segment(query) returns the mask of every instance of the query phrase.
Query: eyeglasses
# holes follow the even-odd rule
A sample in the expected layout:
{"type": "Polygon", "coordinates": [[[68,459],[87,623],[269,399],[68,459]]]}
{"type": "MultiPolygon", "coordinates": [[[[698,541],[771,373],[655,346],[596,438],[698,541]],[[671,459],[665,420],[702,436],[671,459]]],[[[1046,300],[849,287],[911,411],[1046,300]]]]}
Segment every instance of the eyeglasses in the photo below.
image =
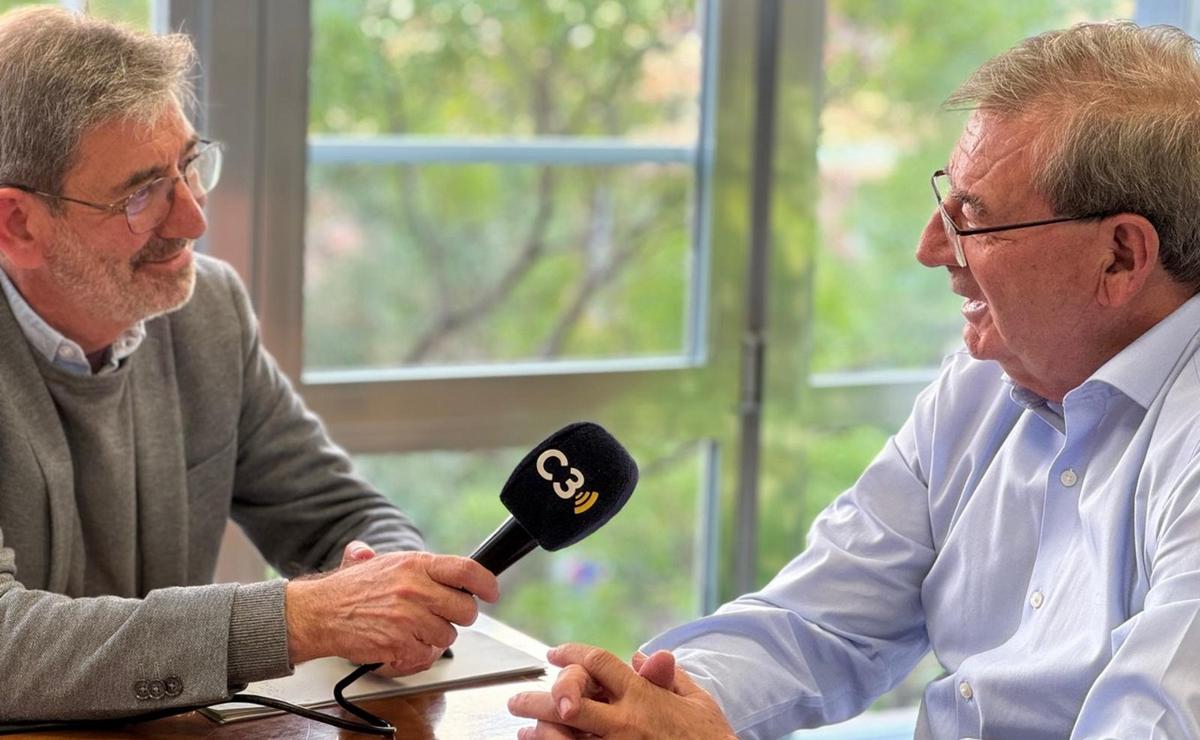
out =
{"type": "Polygon", "coordinates": [[[1097,213],[1079,216],[1071,216],[987,227],[962,229],[955,223],[945,207],[941,193],[943,189],[948,193],[951,188],[949,177],[945,169],[939,169],[931,176],[931,184],[947,236],[953,246],[958,267],[966,267],[967,263],[961,240],[965,236],[998,232],[1053,224],[1058,223],[1103,218],[1106,214],[1097,213]],[[939,182],[943,185],[939,189],[939,182]]]}
{"type": "Polygon", "coordinates": [[[142,234],[152,231],[164,222],[170,214],[174,201],[175,187],[178,181],[183,180],[194,198],[202,204],[219,179],[222,165],[222,146],[218,143],[206,140],[199,140],[200,148],[182,165],[180,174],[160,177],[148,183],[121,199],[108,204],[97,203],[41,191],[24,185],[5,183],[0,186],[16,188],[37,195],[78,204],[114,214],[123,213],[131,233],[142,234]]]}

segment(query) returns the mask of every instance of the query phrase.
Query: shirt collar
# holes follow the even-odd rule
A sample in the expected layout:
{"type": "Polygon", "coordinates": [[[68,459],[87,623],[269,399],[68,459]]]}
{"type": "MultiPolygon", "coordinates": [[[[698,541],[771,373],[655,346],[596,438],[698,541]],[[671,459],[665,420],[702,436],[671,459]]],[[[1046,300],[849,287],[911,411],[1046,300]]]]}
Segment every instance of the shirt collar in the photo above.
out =
{"type": "MultiPolygon", "coordinates": [[[[46,322],[25,300],[4,270],[0,268],[0,286],[24,335],[34,350],[54,365],[74,373],[84,375],[92,374],[90,364],[82,348],[46,322]]],[[[133,354],[145,338],[146,334],[144,320],[123,331],[109,349],[106,362],[95,374],[104,374],[116,370],[122,360],[133,354]]]]}
{"type": "Polygon", "coordinates": [[[1036,414],[1052,427],[1061,433],[1065,434],[1065,419],[1062,405],[1051,402],[1032,391],[1017,384],[1005,373],[1001,379],[1010,386],[1010,397],[1014,402],[1036,414]]]}
{"type": "MultiPolygon", "coordinates": [[[[1092,383],[1103,383],[1120,392],[1147,410],[1172,371],[1176,360],[1200,329],[1200,294],[1193,297],[1143,334],[1103,365],[1068,396],[1092,383]]],[[[1017,384],[1006,373],[1002,379],[1011,386],[1010,395],[1013,401],[1026,408],[1036,412],[1057,428],[1062,417],[1061,406],[1051,405],[1038,394],[1017,384]]]]}
{"type": "Polygon", "coordinates": [[[1101,382],[1111,386],[1133,400],[1147,410],[1166,381],[1181,354],[1200,329],[1200,295],[1193,297],[1138,338],[1106,363],[1089,378],[1087,382],[1101,382]]]}

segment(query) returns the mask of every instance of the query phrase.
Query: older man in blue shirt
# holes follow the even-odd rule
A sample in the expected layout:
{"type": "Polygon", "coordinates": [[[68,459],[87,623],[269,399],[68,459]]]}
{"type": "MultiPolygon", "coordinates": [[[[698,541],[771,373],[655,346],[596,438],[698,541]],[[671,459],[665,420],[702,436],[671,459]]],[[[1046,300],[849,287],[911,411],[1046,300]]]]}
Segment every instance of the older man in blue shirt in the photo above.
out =
{"type": "Polygon", "coordinates": [[[948,163],[932,178],[936,205],[917,247],[923,265],[948,270],[951,290],[963,297],[965,349],[947,358],[938,379],[918,397],[910,417],[858,480],[814,523],[808,547],[764,588],[653,640],[631,668],[600,650],[569,644],[551,654],[565,668],[552,693],[515,696],[512,711],[540,721],[522,737],[563,738],[582,730],[603,737],[767,738],[852,717],[893,686],[931,649],[945,672],[926,687],[917,735],[936,738],[1200,737],[1200,241],[1200,68],[1195,41],[1176,29],[1104,22],[1032,37],[981,67],[949,101],[975,109],[948,163]]]}

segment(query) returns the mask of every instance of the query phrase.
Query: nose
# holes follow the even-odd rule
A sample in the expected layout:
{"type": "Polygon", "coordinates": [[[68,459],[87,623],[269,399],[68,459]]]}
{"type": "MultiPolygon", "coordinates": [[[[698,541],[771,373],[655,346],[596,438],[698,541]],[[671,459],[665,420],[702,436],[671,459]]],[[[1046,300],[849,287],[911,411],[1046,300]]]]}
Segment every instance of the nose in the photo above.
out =
{"type": "Polygon", "coordinates": [[[939,210],[935,206],[920,236],[915,255],[918,261],[924,266],[933,268],[940,267],[958,267],[953,245],[948,235],[939,210]]]}
{"type": "Polygon", "coordinates": [[[159,237],[171,239],[199,239],[207,229],[207,220],[203,210],[203,204],[192,192],[182,177],[174,182],[171,207],[166,218],[156,231],[159,237]]]}

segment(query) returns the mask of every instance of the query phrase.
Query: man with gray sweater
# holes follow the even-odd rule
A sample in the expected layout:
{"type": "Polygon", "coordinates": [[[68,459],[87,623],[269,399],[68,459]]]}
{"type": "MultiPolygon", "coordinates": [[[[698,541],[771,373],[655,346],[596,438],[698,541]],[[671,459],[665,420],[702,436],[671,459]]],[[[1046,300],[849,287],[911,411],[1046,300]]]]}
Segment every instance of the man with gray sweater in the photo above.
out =
{"type": "Polygon", "coordinates": [[[220,174],[221,147],[198,137],[184,115],[195,51],[184,35],[152,36],[53,8],[14,11],[0,18],[0,634],[0,721],[113,717],[222,700],[243,683],[288,674],[296,662],[335,654],[357,662],[386,662],[398,674],[427,667],[478,612],[473,595],[492,602],[499,596],[495,577],[469,559],[423,553],[420,535],[407,518],[355,475],[345,454],[330,442],[261,345],[250,302],[230,267],[192,252],[207,224],[201,207],[220,174]],[[324,572],[322,576],[247,585],[211,583],[222,531],[232,516],[275,567],[289,577],[324,572]]]}

